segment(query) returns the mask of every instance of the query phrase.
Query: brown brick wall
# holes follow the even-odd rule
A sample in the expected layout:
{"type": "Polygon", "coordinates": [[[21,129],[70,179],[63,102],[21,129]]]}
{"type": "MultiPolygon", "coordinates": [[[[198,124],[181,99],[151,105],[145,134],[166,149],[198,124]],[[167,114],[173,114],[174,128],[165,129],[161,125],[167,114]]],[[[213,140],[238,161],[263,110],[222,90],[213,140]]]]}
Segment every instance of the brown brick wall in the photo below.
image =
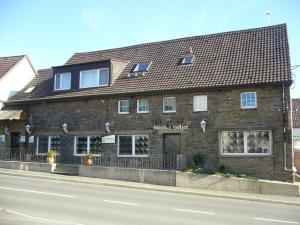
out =
{"type": "Polygon", "coordinates": [[[300,174],[300,151],[295,151],[294,154],[294,164],[296,168],[298,173],[300,174]]]}
{"type": "MultiPolygon", "coordinates": [[[[241,88],[188,93],[182,93],[163,95],[155,95],[148,97],[150,102],[150,113],[144,114],[136,114],[136,103],[137,97],[129,97],[130,103],[130,113],[126,115],[118,115],[117,111],[118,103],[118,98],[103,98],[87,100],[68,101],[64,102],[35,104],[27,107],[28,114],[33,127],[34,135],[61,135],[63,148],[65,152],[65,157],[69,158],[73,157],[73,143],[75,135],[105,134],[104,126],[106,119],[112,124],[111,128],[112,134],[148,134],[150,139],[150,154],[163,153],[163,134],[168,132],[152,130],[158,119],[165,125],[169,119],[174,123],[189,125],[188,131],[171,131],[181,133],[181,153],[189,153],[201,152],[206,155],[206,166],[215,171],[222,164],[226,164],[232,171],[252,174],[264,177],[281,177],[287,174],[284,170],[283,139],[282,115],[281,111],[282,91],[281,86],[264,86],[266,87],[241,88]],[[253,129],[265,129],[272,130],[273,150],[271,157],[251,157],[247,156],[237,157],[220,157],[218,133],[223,130],[251,130],[253,129]],[[246,91],[257,91],[257,109],[240,109],[240,93],[246,91]],[[193,112],[193,95],[208,95],[208,112],[193,112]],[[163,113],[163,96],[176,96],[177,104],[177,113],[163,113]],[[65,121],[68,125],[70,132],[67,136],[62,134],[61,126],[65,121]],[[207,133],[202,132],[200,123],[204,118],[207,122],[207,133]]],[[[292,160],[292,152],[290,136],[287,141],[287,166],[291,170],[292,160]]],[[[105,144],[104,151],[117,153],[117,144],[105,144]]]]}

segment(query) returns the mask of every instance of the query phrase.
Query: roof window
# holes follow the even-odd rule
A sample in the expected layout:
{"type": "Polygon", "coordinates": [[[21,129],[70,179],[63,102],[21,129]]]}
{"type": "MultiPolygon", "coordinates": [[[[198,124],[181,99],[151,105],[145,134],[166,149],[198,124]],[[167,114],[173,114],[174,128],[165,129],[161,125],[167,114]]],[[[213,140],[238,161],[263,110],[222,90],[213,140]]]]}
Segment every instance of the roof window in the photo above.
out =
{"type": "Polygon", "coordinates": [[[25,93],[31,93],[35,88],[35,86],[30,86],[32,87],[28,87],[24,92],[25,93]]]}
{"type": "Polygon", "coordinates": [[[149,69],[152,63],[152,61],[146,61],[144,62],[138,63],[133,71],[134,73],[139,72],[147,72],[149,69]]]}
{"type": "Polygon", "coordinates": [[[193,63],[193,58],[195,57],[191,56],[186,56],[182,58],[182,59],[181,65],[189,65],[193,63]]]}

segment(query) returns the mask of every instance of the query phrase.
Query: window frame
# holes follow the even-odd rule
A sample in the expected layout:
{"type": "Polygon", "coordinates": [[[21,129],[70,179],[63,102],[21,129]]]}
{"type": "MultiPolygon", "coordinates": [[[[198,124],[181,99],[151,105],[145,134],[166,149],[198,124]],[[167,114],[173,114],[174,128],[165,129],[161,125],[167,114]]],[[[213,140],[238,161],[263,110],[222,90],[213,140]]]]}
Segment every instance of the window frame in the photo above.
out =
{"type": "Polygon", "coordinates": [[[137,99],[137,113],[149,113],[150,107],[150,102],[148,98],[139,98],[141,99],[137,99]],[[146,111],[140,111],[139,108],[140,100],[147,100],[148,104],[148,110],[146,111]]]}
{"type": "Polygon", "coordinates": [[[71,72],[66,72],[62,73],[56,73],[54,76],[54,91],[70,90],[71,89],[72,79],[71,72]],[[62,85],[62,79],[63,81],[62,77],[67,75],[70,76],[70,81],[69,88],[64,88],[63,90],[62,85]],[[60,79],[60,86],[59,84],[60,88],[58,90],[56,87],[56,80],[57,76],[61,76],[60,79]]]}
{"type": "Polygon", "coordinates": [[[257,95],[256,91],[249,91],[247,92],[241,92],[240,95],[240,105],[241,109],[256,109],[257,107],[257,95]],[[251,94],[249,93],[254,93],[255,95],[255,106],[243,106],[243,101],[242,96],[244,95],[251,94]]]}
{"type": "MultiPolygon", "coordinates": [[[[47,137],[47,145],[48,147],[47,152],[49,152],[51,149],[51,138],[53,137],[57,137],[61,138],[60,137],[59,135],[47,136],[43,136],[44,135],[40,136],[36,136],[37,140],[36,138],[37,142],[36,140],[36,155],[46,155],[47,153],[39,153],[39,149],[40,137],[47,137]]],[[[60,152],[56,152],[56,154],[58,153],[60,152]]]]}
{"type": "Polygon", "coordinates": [[[194,60],[194,56],[185,56],[182,58],[181,65],[185,66],[183,65],[192,65],[194,60]],[[192,58],[190,64],[189,62],[185,62],[186,60],[186,58],[192,58]]]}
{"type": "Polygon", "coordinates": [[[176,113],[177,107],[177,105],[176,96],[171,96],[169,97],[163,97],[163,113],[176,113]],[[166,99],[169,98],[170,99],[171,98],[175,99],[175,110],[167,111],[165,109],[165,99],[166,99]]]}
{"type": "Polygon", "coordinates": [[[80,72],[79,81],[79,89],[91,88],[98,87],[108,87],[109,85],[110,79],[109,68],[107,67],[103,68],[97,69],[81,70],[80,72]],[[82,73],[85,72],[90,72],[92,71],[97,71],[97,85],[93,86],[87,86],[89,87],[84,86],[83,88],[82,83],[82,73]],[[100,75],[102,70],[108,70],[108,80],[107,84],[104,84],[100,85],[100,75]]]}
{"type": "Polygon", "coordinates": [[[133,71],[135,73],[144,72],[148,72],[152,64],[152,61],[145,61],[137,63],[133,71]],[[146,69],[144,70],[138,70],[140,64],[144,64],[142,63],[149,63],[146,69]]]}
{"type": "MultiPolygon", "coordinates": [[[[73,155],[76,156],[84,156],[88,154],[89,152],[90,154],[90,138],[93,137],[98,136],[102,137],[102,135],[86,135],[88,136],[81,135],[77,136],[79,135],[75,136],[74,137],[74,142],[73,155]],[[86,153],[82,154],[83,153],[78,154],[77,151],[77,137],[87,137],[87,149],[86,153]]],[[[101,153],[97,154],[93,153],[92,152],[93,156],[101,156],[101,153]]]]}
{"type": "Polygon", "coordinates": [[[219,145],[220,147],[219,152],[221,156],[259,156],[272,156],[273,152],[273,145],[272,130],[256,129],[258,130],[224,130],[219,132],[219,145]],[[269,132],[269,148],[270,152],[268,153],[250,153],[248,152],[247,143],[247,139],[248,135],[245,135],[250,132],[252,131],[261,132],[269,132]],[[223,139],[222,132],[243,132],[243,136],[244,148],[243,146],[244,152],[242,153],[224,153],[223,150],[223,139]]]}
{"type": "Polygon", "coordinates": [[[129,114],[130,108],[130,103],[129,99],[122,99],[118,100],[118,114],[122,114],[120,115],[125,114],[129,114]],[[121,103],[120,105],[121,101],[127,101],[128,103],[128,111],[126,112],[121,112],[120,109],[121,103]]]}
{"type": "Polygon", "coordinates": [[[193,112],[207,112],[208,110],[208,96],[206,95],[194,95],[193,98],[193,112]],[[205,97],[206,103],[206,108],[202,110],[203,109],[197,110],[195,108],[195,101],[196,97],[205,97]]]}
{"type": "Polygon", "coordinates": [[[149,155],[149,148],[150,142],[149,135],[140,134],[134,135],[129,135],[123,134],[125,135],[118,135],[118,139],[117,152],[117,156],[120,157],[148,157],[149,155]],[[148,139],[148,154],[136,154],[135,143],[135,138],[136,136],[140,136],[147,137],[148,139]],[[121,136],[130,137],[132,138],[132,148],[131,150],[132,154],[131,155],[125,154],[120,154],[120,138],[121,136]]]}

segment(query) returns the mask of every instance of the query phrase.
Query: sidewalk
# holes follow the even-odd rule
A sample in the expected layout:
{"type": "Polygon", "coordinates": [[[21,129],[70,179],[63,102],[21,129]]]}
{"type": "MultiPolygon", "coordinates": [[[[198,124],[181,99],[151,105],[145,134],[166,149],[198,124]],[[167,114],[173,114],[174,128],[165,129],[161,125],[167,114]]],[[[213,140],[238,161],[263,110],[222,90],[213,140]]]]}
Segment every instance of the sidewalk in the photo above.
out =
{"type": "Polygon", "coordinates": [[[242,200],[266,202],[277,204],[284,204],[289,205],[300,206],[300,197],[294,197],[271,195],[253,194],[233,192],[218,191],[201,189],[183,188],[168,186],[156,185],[141,183],[113,180],[86,177],[72,176],[61,175],[49,173],[38,172],[6,169],[0,168],[0,174],[5,175],[15,176],[36,178],[41,179],[47,179],[78,183],[109,186],[135,189],[153,191],[165,192],[181,194],[193,195],[224,198],[242,200]]]}

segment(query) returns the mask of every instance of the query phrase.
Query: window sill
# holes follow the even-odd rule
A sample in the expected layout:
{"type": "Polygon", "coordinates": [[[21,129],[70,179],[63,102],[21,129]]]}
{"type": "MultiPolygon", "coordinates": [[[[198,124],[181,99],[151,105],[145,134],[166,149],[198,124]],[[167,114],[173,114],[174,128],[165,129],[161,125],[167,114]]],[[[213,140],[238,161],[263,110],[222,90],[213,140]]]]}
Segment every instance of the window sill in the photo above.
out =
{"type": "Polygon", "coordinates": [[[136,113],[141,114],[146,114],[150,112],[148,111],[139,111],[136,113]]]}
{"type": "Polygon", "coordinates": [[[118,115],[128,115],[129,113],[130,112],[125,112],[121,113],[123,112],[118,112],[118,115]]]}
{"type": "Polygon", "coordinates": [[[193,111],[193,113],[199,113],[204,112],[208,112],[208,110],[204,110],[202,111],[193,111]]]}
{"type": "Polygon", "coordinates": [[[240,109],[242,110],[253,109],[257,109],[257,107],[241,107],[240,109]]]}
{"type": "Polygon", "coordinates": [[[176,111],[163,111],[164,114],[172,113],[176,113],[176,111]]]}
{"type": "Polygon", "coordinates": [[[149,156],[147,155],[122,155],[118,154],[117,156],[122,158],[129,157],[142,158],[146,158],[149,156]]]}
{"type": "Polygon", "coordinates": [[[253,154],[230,154],[232,155],[226,154],[228,155],[219,155],[216,157],[221,158],[276,158],[272,155],[268,154],[260,154],[262,155],[255,154],[251,155],[253,154]]]}

